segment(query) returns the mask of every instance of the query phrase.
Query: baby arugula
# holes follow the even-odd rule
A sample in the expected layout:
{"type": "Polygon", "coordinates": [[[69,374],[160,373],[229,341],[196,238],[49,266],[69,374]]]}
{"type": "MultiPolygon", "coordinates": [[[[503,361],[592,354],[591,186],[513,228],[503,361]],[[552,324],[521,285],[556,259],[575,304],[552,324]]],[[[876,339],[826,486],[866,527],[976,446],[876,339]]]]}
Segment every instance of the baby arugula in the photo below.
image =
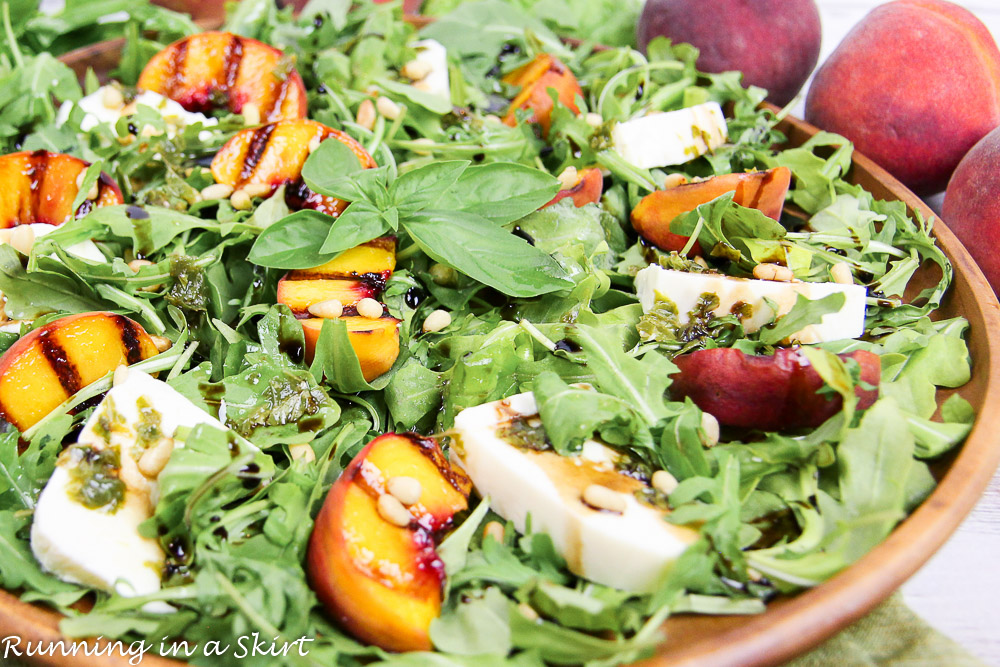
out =
{"type": "Polygon", "coordinates": [[[512,163],[499,162],[475,167],[468,161],[438,161],[396,177],[391,166],[363,170],[355,154],[339,141],[326,141],[309,157],[303,169],[303,178],[312,191],[352,202],[337,219],[312,210],[298,211],[269,227],[257,238],[248,258],[260,266],[289,269],[315,266],[329,260],[348,249],[388,233],[404,232],[414,246],[427,256],[501,292],[516,297],[532,297],[572,287],[563,269],[553,258],[500,226],[521,218],[551,200],[560,187],[558,181],[546,172],[512,163]]]}

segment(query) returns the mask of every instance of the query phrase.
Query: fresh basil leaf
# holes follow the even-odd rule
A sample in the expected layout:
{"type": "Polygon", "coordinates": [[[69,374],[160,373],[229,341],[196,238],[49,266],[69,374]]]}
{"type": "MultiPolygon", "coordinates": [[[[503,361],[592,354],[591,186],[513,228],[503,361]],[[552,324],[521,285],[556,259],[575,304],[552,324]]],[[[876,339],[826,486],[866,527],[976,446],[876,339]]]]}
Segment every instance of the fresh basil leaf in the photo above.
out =
{"type": "Polygon", "coordinates": [[[572,287],[560,265],[548,255],[485,219],[469,213],[445,210],[432,210],[417,213],[401,222],[403,227],[428,256],[508,295],[520,297],[532,297],[572,287]]]}
{"type": "Polygon", "coordinates": [[[251,262],[260,266],[283,269],[300,269],[316,267],[334,257],[336,253],[322,252],[322,246],[336,219],[317,211],[308,209],[296,212],[266,227],[256,239],[247,258],[251,262]]]}
{"type": "Polygon", "coordinates": [[[355,201],[364,198],[364,194],[352,176],[363,170],[358,157],[347,145],[336,139],[322,141],[317,149],[310,154],[302,168],[302,177],[308,187],[318,194],[335,197],[347,201],[355,201]]]}
{"type": "Polygon", "coordinates": [[[816,300],[809,300],[800,294],[796,296],[796,302],[789,312],[777,319],[773,326],[766,327],[760,330],[759,335],[760,342],[766,345],[773,345],[796,333],[800,332],[808,326],[821,323],[825,316],[839,312],[846,301],[845,293],[837,292],[816,300]]]}
{"type": "Polygon", "coordinates": [[[332,256],[337,255],[344,251],[383,235],[388,229],[387,223],[380,210],[366,201],[356,201],[347,207],[336,219],[328,231],[320,249],[322,253],[332,256]]]}
{"type": "Polygon", "coordinates": [[[413,212],[433,207],[437,202],[458,180],[471,163],[467,161],[441,161],[432,163],[401,175],[392,185],[389,192],[391,201],[402,211],[413,212]]]}
{"type": "Polygon", "coordinates": [[[506,162],[496,162],[491,164],[473,166],[466,169],[452,189],[437,203],[437,208],[465,211],[482,217],[500,225],[517,220],[537,210],[552,199],[560,188],[559,181],[547,173],[524,165],[506,162]]]}

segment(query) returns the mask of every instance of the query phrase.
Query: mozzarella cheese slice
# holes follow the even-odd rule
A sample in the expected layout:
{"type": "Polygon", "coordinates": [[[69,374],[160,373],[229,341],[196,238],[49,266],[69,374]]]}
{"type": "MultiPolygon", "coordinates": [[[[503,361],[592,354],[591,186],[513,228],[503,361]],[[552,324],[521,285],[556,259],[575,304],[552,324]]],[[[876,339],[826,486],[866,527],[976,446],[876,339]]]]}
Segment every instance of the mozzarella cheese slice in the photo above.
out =
{"type": "Polygon", "coordinates": [[[490,498],[491,508],[524,533],[530,521],[532,531],[547,533],[573,573],[596,582],[627,591],[648,592],[655,590],[676,559],[699,536],[694,530],[670,524],[665,520],[666,512],[639,500],[635,494],[648,485],[617,470],[618,454],[601,443],[587,440],[580,455],[566,458],[552,451],[538,451],[518,445],[517,428],[539,423],[534,395],[530,392],[464,410],[456,416],[451,457],[467,472],[481,496],[490,498]],[[582,501],[584,490],[595,483],[618,493],[625,500],[623,513],[598,510],[582,501]]]}
{"type": "Polygon", "coordinates": [[[719,317],[742,312],[741,320],[747,333],[755,332],[774,318],[787,314],[795,304],[798,295],[814,301],[835,293],[843,293],[846,301],[839,311],[825,315],[818,324],[810,325],[789,337],[800,343],[815,343],[853,338],[863,335],[867,292],[865,286],[834,283],[783,282],[736,278],[715,274],[682,272],[651,265],[636,274],[636,289],[644,313],[650,312],[658,301],[670,301],[676,306],[679,324],[690,322],[690,313],[698,308],[703,296],[707,294],[718,296],[719,306],[710,312],[719,317]],[[775,313],[764,299],[772,301],[778,309],[775,313]]]}
{"type": "MultiPolygon", "coordinates": [[[[128,370],[125,377],[114,386],[95,410],[81,432],[77,444],[62,453],[53,474],[40,495],[35,510],[30,539],[32,551],[43,568],[66,581],[128,596],[145,595],[159,590],[165,557],[157,541],[138,534],[138,526],[151,516],[158,499],[158,474],[171,450],[184,444],[177,432],[179,428],[207,424],[226,431],[225,426],[168,385],[140,371],[128,370]],[[78,500],[75,470],[83,458],[109,448],[117,451],[120,463],[116,474],[125,487],[122,501],[117,508],[90,508],[78,500]],[[159,464],[146,458],[160,457],[159,464]]],[[[144,608],[148,611],[163,613],[173,609],[164,603],[149,603],[144,608]]]]}
{"type": "MultiPolygon", "coordinates": [[[[145,91],[138,94],[131,103],[110,107],[105,104],[105,89],[110,86],[103,86],[93,93],[82,98],[76,102],[66,102],[61,105],[56,118],[56,126],[61,126],[68,120],[74,104],[86,113],[79,128],[84,131],[89,131],[101,123],[107,123],[113,127],[121,117],[135,113],[136,106],[141,104],[157,110],[167,123],[168,135],[173,136],[177,129],[199,122],[206,126],[217,126],[218,120],[197,112],[188,112],[177,102],[154,92],[145,91]]],[[[199,135],[202,140],[209,138],[212,132],[206,130],[199,135]]]]}
{"type": "Polygon", "coordinates": [[[611,132],[612,146],[627,161],[637,167],[646,169],[687,163],[719,147],[728,140],[728,128],[721,107],[715,101],[669,112],[651,114],[615,124],[611,132]]]}
{"type": "Polygon", "coordinates": [[[412,43],[417,52],[415,60],[427,64],[430,68],[429,74],[419,81],[413,83],[414,87],[425,92],[451,100],[451,94],[446,48],[438,41],[431,39],[425,39],[412,43]]]}

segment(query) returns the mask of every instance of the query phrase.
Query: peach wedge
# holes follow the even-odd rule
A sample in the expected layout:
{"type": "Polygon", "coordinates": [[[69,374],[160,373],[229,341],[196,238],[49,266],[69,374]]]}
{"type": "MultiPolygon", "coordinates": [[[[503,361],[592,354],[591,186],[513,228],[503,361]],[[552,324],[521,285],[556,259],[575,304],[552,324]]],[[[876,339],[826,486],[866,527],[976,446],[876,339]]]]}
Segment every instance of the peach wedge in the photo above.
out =
{"type": "Polygon", "coordinates": [[[466,509],[472,482],[460,471],[451,466],[435,441],[410,434],[387,434],[377,438],[364,447],[332,486],[316,520],[307,553],[307,569],[312,586],[329,614],[359,639],[393,651],[430,650],[429,625],[440,613],[445,572],[435,550],[443,533],[451,526],[453,515],[466,509]],[[401,495],[399,486],[409,493],[401,495]]]}
{"type": "Polygon", "coordinates": [[[533,112],[528,122],[536,123],[541,127],[543,135],[547,135],[551,124],[551,112],[554,105],[549,89],[555,89],[559,101],[576,113],[580,113],[575,101],[577,95],[582,96],[582,91],[575,76],[563,63],[550,54],[541,53],[528,63],[506,75],[503,80],[507,84],[520,87],[520,91],[511,103],[503,122],[513,127],[516,123],[516,111],[520,109],[529,109],[533,112]]]}
{"type": "Polygon", "coordinates": [[[286,185],[286,201],[292,209],[309,208],[334,216],[343,211],[347,203],[332,197],[322,196],[311,191],[302,180],[301,171],[313,146],[330,138],[340,141],[353,151],[363,168],[374,168],[376,163],[360,144],[347,134],[311,120],[286,120],[240,131],[225,144],[212,161],[211,170],[216,181],[238,189],[250,184],[271,186],[272,192],[282,185],[286,185]]]}
{"type": "Polygon", "coordinates": [[[78,178],[91,164],[68,155],[39,150],[32,152],[21,152],[0,156],[0,182],[3,186],[0,190],[0,229],[22,224],[43,223],[58,225],[76,217],[82,217],[95,207],[123,204],[122,192],[107,174],[102,173],[98,179],[96,199],[86,199],[75,211],[72,205],[79,191],[78,178]]]}
{"type": "Polygon", "coordinates": [[[599,203],[603,193],[603,177],[599,168],[590,167],[578,170],[576,183],[571,187],[561,189],[545,207],[551,206],[564,199],[570,198],[576,207],[581,207],[591,203],[599,203]]]}
{"type": "Polygon", "coordinates": [[[175,42],[153,56],[142,71],[137,84],[138,88],[158,93],[176,101],[189,111],[207,112],[221,107],[235,113],[243,113],[245,105],[254,104],[263,122],[303,118],[308,114],[305,85],[290,59],[279,50],[256,40],[225,32],[210,31],[193,35],[175,42]]]}
{"type": "Polygon", "coordinates": [[[22,431],[32,426],[76,392],[123,364],[133,364],[158,353],[155,345],[141,325],[123,316],[107,312],[92,312],[63,317],[32,331],[14,343],[0,358],[0,416],[22,431]]]}

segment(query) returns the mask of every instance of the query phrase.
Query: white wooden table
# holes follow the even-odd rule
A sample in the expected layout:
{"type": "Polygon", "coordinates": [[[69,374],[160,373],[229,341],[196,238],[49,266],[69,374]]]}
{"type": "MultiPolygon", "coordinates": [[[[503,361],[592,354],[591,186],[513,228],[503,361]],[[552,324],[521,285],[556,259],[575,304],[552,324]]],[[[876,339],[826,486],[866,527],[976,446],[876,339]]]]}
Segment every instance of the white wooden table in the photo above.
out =
{"type": "MultiPolygon", "coordinates": [[[[912,608],[934,626],[957,641],[989,664],[1000,667],[1000,473],[993,478],[989,489],[978,505],[948,543],[913,577],[903,587],[904,598],[912,608]]],[[[887,0],[818,0],[823,24],[823,43],[820,62],[830,54],[850,28],[876,5],[884,4],[887,0]]],[[[990,28],[994,36],[1000,40],[1000,0],[952,0],[973,12],[990,28]]],[[[929,200],[931,207],[939,211],[941,199],[940,195],[929,200]]],[[[794,114],[801,117],[803,109],[801,104],[794,114]]]]}

